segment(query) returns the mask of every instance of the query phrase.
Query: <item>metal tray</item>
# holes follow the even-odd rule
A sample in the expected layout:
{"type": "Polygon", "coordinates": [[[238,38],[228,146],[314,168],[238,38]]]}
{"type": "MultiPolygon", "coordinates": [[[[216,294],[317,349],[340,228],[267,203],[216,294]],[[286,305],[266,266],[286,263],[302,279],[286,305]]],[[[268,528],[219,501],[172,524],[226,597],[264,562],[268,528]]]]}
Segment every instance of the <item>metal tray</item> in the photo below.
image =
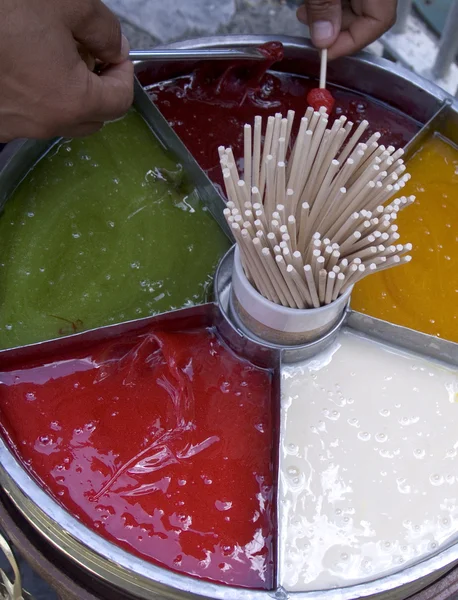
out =
{"type": "MultiPolygon", "coordinates": [[[[458,544],[443,549],[422,562],[386,577],[356,586],[319,592],[289,593],[279,587],[271,591],[251,590],[210,583],[169,571],[132,555],[88,529],[61,507],[27,473],[5,443],[0,438],[0,483],[13,504],[49,544],[56,548],[63,557],[103,581],[124,592],[129,598],[251,600],[286,599],[309,600],[346,600],[369,597],[398,600],[409,597],[438,579],[458,563],[458,544]]],[[[105,327],[59,339],[0,352],[1,367],[6,368],[17,360],[58,351],[135,331],[165,325],[176,328],[200,325],[216,327],[224,340],[238,354],[259,365],[273,370],[276,417],[278,423],[281,366],[307,358],[334,340],[339,328],[314,345],[290,348],[266,344],[243,331],[233,319],[228,308],[232,254],[232,249],[222,260],[215,279],[215,302],[198,307],[170,312],[163,315],[105,327]]],[[[329,65],[329,80],[373,96],[409,114],[415,119],[452,137],[458,135],[455,126],[448,130],[448,123],[458,121],[458,106],[443,90],[402,68],[381,59],[361,56],[342,59],[329,65]]],[[[458,366],[458,345],[349,311],[339,325],[361,332],[370,337],[458,366]]],[[[222,200],[215,188],[137,82],[135,105],[159,140],[180,159],[191,180],[197,185],[200,196],[222,228],[229,234],[222,218],[222,200]]],[[[46,142],[19,141],[9,145],[0,157],[0,210],[12,192],[33,166],[57,141],[46,142]]],[[[285,60],[275,69],[302,74],[317,72],[318,58],[316,51],[301,40],[293,38],[280,38],[285,46],[285,60]]],[[[223,47],[258,45],[278,37],[230,36],[196,41],[174,46],[185,48],[223,47]]],[[[136,71],[140,81],[147,76],[162,80],[189,72],[194,65],[146,63],[136,64],[136,71]]],[[[421,132],[409,146],[412,153],[421,145],[423,138],[421,132]]]]}

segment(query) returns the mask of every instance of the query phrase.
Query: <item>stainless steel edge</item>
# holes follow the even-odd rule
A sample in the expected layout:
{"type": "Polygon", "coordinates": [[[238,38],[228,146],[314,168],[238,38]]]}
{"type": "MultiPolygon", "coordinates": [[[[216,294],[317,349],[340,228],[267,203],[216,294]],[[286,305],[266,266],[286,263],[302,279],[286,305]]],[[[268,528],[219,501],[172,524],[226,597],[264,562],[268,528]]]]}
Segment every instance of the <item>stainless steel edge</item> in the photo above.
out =
{"type": "MultiPolygon", "coordinates": [[[[0,482],[16,506],[46,539],[87,570],[139,598],[176,599],[265,600],[269,598],[307,600],[350,600],[372,596],[393,599],[406,598],[439,577],[458,561],[458,547],[453,545],[422,562],[382,579],[352,587],[305,593],[287,593],[280,589],[275,592],[255,591],[209,583],[172,572],[135,557],[95,534],[71,516],[44,492],[40,487],[24,470],[4,442],[0,439],[0,482]]],[[[431,119],[445,101],[450,100],[452,113],[458,114],[458,103],[438,87],[401,67],[387,61],[365,55],[341,59],[329,65],[329,79],[340,85],[349,85],[364,93],[372,94],[389,103],[405,94],[418,96],[418,106],[412,105],[412,116],[423,123],[431,119]],[[367,76],[376,73],[375,81],[367,76]]],[[[317,52],[301,39],[278,36],[227,36],[188,41],[170,46],[179,48],[238,47],[278,40],[284,42],[287,58],[283,68],[297,70],[296,66],[302,64],[305,74],[317,73],[318,57],[317,52]]],[[[33,142],[22,141],[8,145],[0,160],[0,206],[37,160],[54,142],[33,142]]],[[[364,327],[358,330],[358,319],[355,312],[348,316],[348,326],[365,333],[364,327]]],[[[385,325],[371,322],[380,340],[387,336],[385,325]]],[[[206,192],[213,198],[216,190],[206,176],[201,185],[212,187],[206,192]]],[[[160,126],[167,129],[166,140],[171,134],[169,125],[163,120],[160,126]]],[[[441,344],[438,353],[448,355],[449,351],[441,344]]],[[[143,94],[137,88],[136,93],[146,102],[143,94]]],[[[213,200],[202,197],[211,207],[213,200]]],[[[146,113],[151,114],[149,98],[146,113]]],[[[409,332],[406,343],[411,344],[409,332]]],[[[141,70],[143,62],[135,67],[141,70]]]]}
{"type": "MultiPolygon", "coordinates": [[[[234,588],[221,584],[214,584],[174,572],[138,558],[106,540],[74,518],[49,495],[42,488],[27,472],[2,438],[0,438],[0,484],[15,506],[44,539],[62,553],[66,559],[74,562],[91,574],[139,599],[186,600],[210,599],[215,600],[234,600],[234,593],[238,600],[266,600],[275,598],[275,592],[234,588]]],[[[206,305],[183,309],[155,317],[106,327],[33,346],[5,351],[2,355],[2,367],[7,367],[9,360],[25,359],[38,352],[42,358],[53,351],[64,352],[72,347],[79,346],[128,333],[148,330],[154,324],[159,326],[166,322],[174,322],[177,329],[182,322],[195,319],[198,324],[215,325],[215,305],[206,305]]]]}
{"type": "MultiPolygon", "coordinates": [[[[450,365],[458,365],[458,344],[450,342],[375,319],[349,310],[344,319],[333,332],[317,343],[304,347],[292,348],[277,346],[264,342],[240,326],[229,311],[229,302],[234,248],[222,258],[215,280],[215,294],[218,305],[226,320],[231,321],[233,328],[252,342],[279,351],[284,365],[304,360],[319,352],[324,351],[336,338],[342,328],[363,334],[373,339],[381,340],[394,347],[413,352],[429,358],[446,362],[450,365]]],[[[401,570],[379,579],[354,586],[311,592],[287,592],[279,587],[277,592],[284,597],[296,600],[352,600],[369,597],[380,598],[384,600],[404,600],[438,579],[458,563],[458,543],[451,541],[447,546],[421,562],[414,563],[401,570]]],[[[280,485],[277,479],[277,520],[280,524],[281,510],[280,485]]],[[[280,558],[278,554],[277,559],[277,573],[279,573],[280,558]]]]}
{"type": "Polygon", "coordinates": [[[271,343],[260,338],[244,326],[232,308],[231,297],[231,284],[235,245],[226,254],[221,260],[214,280],[215,301],[226,322],[230,325],[232,332],[232,344],[236,344],[236,339],[240,340],[236,347],[238,351],[258,360],[262,354],[277,353],[281,360],[282,364],[291,364],[309,358],[326,349],[336,338],[346,319],[346,313],[329,333],[315,342],[303,345],[287,346],[271,343]],[[245,347],[249,349],[247,354],[245,347]]]}
{"type": "Polygon", "coordinates": [[[225,49],[206,49],[183,50],[176,48],[159,48],[157,47],[150,50],[131,50],[128,57],[133,61],[155,60],[164,61],[171,61],[220,60],[222,61],[247,60],[251,61],[256,60],[261,61],[266,59],[263,54],[252,47],[246,49],[242,48],[237,49],[232,47],[225,49]]]}
{"type": "MultiPolygon", "coordinates": [[[[432,82],[395,63],[372,55],[366,52],[362,52],[354,56],[346,57],[330,62],[328,66],[328,82],[351,88],[362,93],[368,94],[401,110],[423,124],[430,120],[446,99],[450,100],[454,111],[458,112],[458,101],[432,82]]],[[[316,50],[305,38],[269,35],[232,35],[230,36],[216,36],[183,41],[172,44],[168,47],[184,49],[242,47],[256,46],[271,41],[279,41],[284,45],[285,58],[283,62],[272,66],[272,71],[291,72],[308,76],[317,77],[319,72],[319,56],[316,50]]],[[[147,61],[136,65],[137,74],[147,71],[152,64],[147,61]]]]}
{"type": "Polygon", "coordinates": [[[447,99],[433,116],[405,147],[405,151],[404,160],[407,161],[417,152],[428,138],[436,133],[443,135],[456,145],[458,145],[458,113],[453,109],[451,101],[447,99]]]}
{"type": "Polygon", "coordinates": [[[450,341],[400,326],[357,312],[351,311],[348,316],[347,325],[351,328],[370,337],[411,352],[421,354],[428,358],[444,362],[451,366],[458,366],[458,344],[450,341]]]}
{"type": "Polygon", "coordinates": [[[74,334],[23,346],[0,350],[1,369],[6,369],[16,361],[26,361],[38,355],[44,360],[49,355],[56,353],[63,354],[77,346],[83,346],[96,344],[101,341],[115,338],[126,333],[144,333],[151,329],[164,326],[176,328],[185,328],[187,322],[191,320],[205,326],[211,323],[209,307],[213,307],[213,303],[207,303],[188,308],[172,310],[152,316],[100,327],[88,330],[74,334]]]}
{"type": "MultiPolygon", "coordinates": [[[[71,515],[41,489],[38,485],[25,471],[12,454],[4,442],[0,438],[0,484],[16,507],[47,542],[51,544],[63,554],[66,559],[74,562],[91,574],[139,599],[146,600],[153,598],[159,600],[200,600],[204,599],[227,600],[234,600],[234,588],[227,586],[210,583],[182,575],[140,559],[109,542],[90,530],[71,515]]],[[[237,589],[237,600],[266,600],[275,597],[271,593],[241,589],[237,589]]]]}
{"type": "Polygon", "coordinates": [[[2,211],[5,204],[10,196],[26,176],[32,167],[50,150],[57,140],[52,140],[40,141],[20,139],[10,143],[5,148],[0,154],[0,212],[2,211]]]}
{"type": "Polygon", "coordinates": [[[223,214],[225,204],[222,198],[218,193],[212,183],[180,139],[154,104],[139,82],[135,78],[135,100],[134,105],[165,149],[173,153],[175,157],[183,163],[183,167],[190,179],[195,185],[202,203],[206,206],[216,221],[229,239],[233,238],[223,214]]]}

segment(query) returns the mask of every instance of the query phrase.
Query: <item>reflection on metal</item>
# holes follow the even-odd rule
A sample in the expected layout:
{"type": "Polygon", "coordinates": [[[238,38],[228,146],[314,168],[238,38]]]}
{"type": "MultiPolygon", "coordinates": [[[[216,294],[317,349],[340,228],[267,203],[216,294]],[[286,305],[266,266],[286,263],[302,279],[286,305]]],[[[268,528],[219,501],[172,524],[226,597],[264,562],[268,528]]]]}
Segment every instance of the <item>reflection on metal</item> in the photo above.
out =
{"type": "Polygon", "coordinates": [[[252,61],[255,60],[265,60],[265,56],[257,48],[235,49],[197,49],[191,52],[178,49],[160,49],[156,48],[151,50],[134,50],[130,51],[129,56],[132,61],[150,60],[169,61],[219,60],[223,61],[246,60],[252,61]]]}
{"type": "MultiPolygon", "coordinates": [[[[262,353],[277,353],[281,360],[282,364],[290,364],[308,359],[323,351],[335,341],[346,318],[345,312],[340,320],[329,333],[314,342],[303,345],[291,346],[285,346],[265,341],[247,328],[241,321],[233,307],[232,300],[231,286],[234,257],[234,246],[226,254],[221,260],[220,264],[215,277],[215,300],[225,320],[236,333],[243,339],[245,344],[257,349],[256,353],[252,350],[248,355],[249,357],[254,355],[257,359],[256,364],[260,364],[258,356],[262,353]]],[[[234,342],[229,337],[229,342],[234,349],[234,342]]],[[[227,330],[226,326],[223,331],[227,330]]]]}
{"type": "Polygon", "coordinates": [[[454,0],[451,6],[440,42],[439,50],[433,69],[433,73],[434,77],[440,79],[446,76],[450,70],[452,63],[454,63],[458,50],[458,0],[454,0]]]}
{"type": "Polygon", "coordinates": [[[397,19],[396,24],[392,27],[392,32],[396,34],[401,34],[405,32],[407,25],[408,18],[411,12],[413,0],[399,0],[398,3],[397,19]]]}
{"type": "Polygon", "coordinates": [[[222,198],[216,191],[212,183],[201,169],[194,158],[154,104],[137,79],[135,77],[135,98],[134,105],[165,149],[173,154],[182,164],[190,180],[196,187],[200,199],[210,212],[221,228],[232,241],[233,238],[223,215],[225,204],[222,198]]]}
{"type": "MultiPolygon", "coordinates": [[[[63,563],[80,566],[96,580],[109,584],[122,591],[124,597],[137,599],[216,600],[348,600],[375,597],[379,600],[399,600],[407,598],[436,581],[458,562],[458,545],[451,545],[420,563],[389,576],[353,587],[304,593],[286,593],[282,588],[266,591],[232,587],[195,579],[155,565],[129,553],[95,533],[61,507],[28,474],[4,441],[0,437],[0,483],[13,504],[40,535],[43,542],[53,545],[63,563]]],[[[280,361],[298,360],[297,348],[289,349],[267,347],[243,335],[238,326],[230,321],[227,305],[231,268],[225,262],[219,272],[222,286],[216,303],[104,328],[48,342],[1,352],[2,368],[7,368],[17,360],[24,360],[38,354],[41,360],[74,345],[92,343],[97,340],[163,325],[181,327],[214,325],[237,353],[275,369],[274,392],[279,402],[278,366],[280,361]]],[[[380,59],[364,56],[346,58],[329,64],[329,77],[331,81],[371,95],[400,108],[423,124],[448,110],[452,119],[458,118],[456,106],[444,108],[444,101],[451,100],[443,90],[394,64],[380,59]]],[[[418,351],[455,362],[457,346],[428,336],[417,337],[416,333],[350,312],[347,325],[404,347],[414,344],[418,351]]],[[[6,158],[0,157],[0,203],[34,164],[43,150],[37,143],[21,142],[18,146],[8,147],[6,158]]],[[[198,169],[197,165],[138,84],[136,98],[141,113],[166,146],[176,150],[183,163],[198,169]]],[[[315,50],[301,39],[281,37],[287,60],[278,68],[300,74],[307,74],[318,68],[318,56],[315,50]]],[[[267,41],[278,40],[278,36],[228,36],[187,42],[180,47],[188,48],[257,46],[267,41]]],[[[139,78],[144,71],[163,80],[176,75],[177,66],[169,63],[161,65],[155,62],[135,65],[139,78]]],[[[204,173],[200,170],[199,192],[209,184],[208,193],[213,196],[216,192],[204,173]]]]}
{"type": "Polygon", "coordinates": [[[436,133],[441,134],[448,138],[454,143],[458,145],[458,115],[453,109],[451,100],[445,100],[441,107],[418,133],[412,139],[405,148],[404,160],[409,160],[422,146],[428,138],[436,133]]]}
{"type": "Polygon", "coordinates": [[[14,573],[14,582],[11,582],[4,571],[0,568],[0,574],[2,582],[0,590],[0,600],[25,600],[31,597],[27,594],[23,593],[20,573],[19,568],[13,553],[6,539],[0,534],[0,548],[6,557],[14,573]]]}

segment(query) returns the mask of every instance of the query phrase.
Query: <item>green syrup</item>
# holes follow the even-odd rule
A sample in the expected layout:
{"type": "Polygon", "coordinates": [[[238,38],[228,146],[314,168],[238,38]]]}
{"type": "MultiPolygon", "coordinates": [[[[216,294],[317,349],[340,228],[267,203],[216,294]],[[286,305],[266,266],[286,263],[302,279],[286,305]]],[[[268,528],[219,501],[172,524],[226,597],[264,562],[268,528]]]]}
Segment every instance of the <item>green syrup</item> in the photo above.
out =
{"type": "Polygon", "coordinates": [[[207,301],[217,263],[229,246],[227,239],[184,177],[180,167],[162,148],[138,113],[132,111],[122,120],[109,124],[100,132],[88,138],[63,143],[51,150],[34,168],[9,200],[0,219],[0,349],[38,342],[89,329],[139,318],[207,301]]]}

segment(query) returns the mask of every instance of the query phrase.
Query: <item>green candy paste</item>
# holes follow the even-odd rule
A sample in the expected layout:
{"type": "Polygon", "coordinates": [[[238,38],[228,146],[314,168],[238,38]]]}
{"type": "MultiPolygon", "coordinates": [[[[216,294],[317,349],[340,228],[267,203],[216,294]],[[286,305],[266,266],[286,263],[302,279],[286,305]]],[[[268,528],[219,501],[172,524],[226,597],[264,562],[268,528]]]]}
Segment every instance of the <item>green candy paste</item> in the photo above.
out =
{"type": "Polygon", "coordinates": [[[219,259],[229,246],[227,239],[184,177],[180,167],[162,148],[138,113],[131,111],[124,119],[105,126],[102,131],[88,138],[63,143],[51,150],[35,167],[9,200],[0,219],[0,349],[38,342],[81,331],[202,303],[208,300],[213,275],[219,259]]]}

